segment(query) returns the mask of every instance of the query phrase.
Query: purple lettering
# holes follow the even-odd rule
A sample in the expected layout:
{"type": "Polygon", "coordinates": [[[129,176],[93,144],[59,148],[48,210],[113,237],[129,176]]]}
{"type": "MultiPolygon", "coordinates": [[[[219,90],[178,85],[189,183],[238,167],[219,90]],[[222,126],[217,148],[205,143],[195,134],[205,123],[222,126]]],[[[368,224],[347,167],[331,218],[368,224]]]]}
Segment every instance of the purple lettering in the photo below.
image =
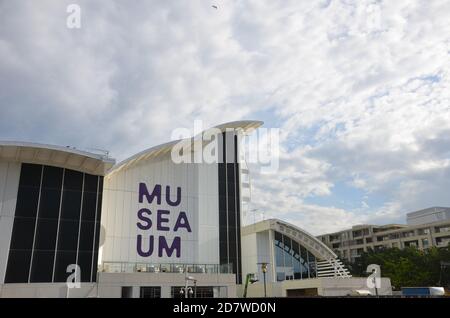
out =
{"type": "Polygon", "coordinates": [[[188,232],[192,232],[191,229],[187,216],[185,212],[181,211],[177,219],[176,223],[174,227],[174,232],[178,232],[176,231],[180,228],[185,228],[188,232]]]}
{"type": "Polygon", "coordinates": [[[157,204],[160,205],[161,203],[161,185],[157,184],[155,186],[152,193],[150,195],[147,188],[147,187],[145,183],[139,183],[139,203],[143,203],[144,195],[149,204],[153,203],[152,202],[155,197],[157,198],[157,204]]]}
{"type": "Polygon", "coordinates": [[[166,186],[166,202],[171,206],[178,206],[180,204],[181,200],[181,188],[179,187],[177,187],[177,198],[175,202],[171,201],[170,196],[170,186],[166,186]]]}
{"type": "Polygon", "coordinates": [[[169,231],[170,229],[169,227],[165,226],[163,226],[163,223],[168,223],[169,221],[169,219],[162,216],[165,215],[170,215],[170,211],[166,210],[158,210],[157,213],[157,230],[160,231],[169,231]]]}
{"type": "Polygon", "coordinates": [[[146,223],[147,224],[142,224],[139,222],[137,222],[137,227],[142,230],[147,230],[151,228],[152,224],[151,219],[145,216],[145,214],[151,215],[151,211],[149,209],[143,208],[139,210],[137,214],[139,220],[146,223]]]}
{"type": "Polygon", "coordinates": [[[144,252],[142,248],[142,235],[138,235],[137,238],[137,249],[138,255],[140,255],[142,257],[148,257],[152,255],[153,254],[154,244],[154,238],[153,236],[149,236],[149,246],[148,251],[144,252]]]}
{"type": "Polygon", "coordinates": [[[166,250],[167,257],[171,257],[174,251],[175,249],[176,251],[176,257],[178,258],[180,257],[181,243],[181,238],[179,237],[175,237],[170,248],[169,247],[167,243],[166,238],[160,235],[159,240],[159,245],[158,256],[161,257],[163,256],[163,250],[166,250]]]}

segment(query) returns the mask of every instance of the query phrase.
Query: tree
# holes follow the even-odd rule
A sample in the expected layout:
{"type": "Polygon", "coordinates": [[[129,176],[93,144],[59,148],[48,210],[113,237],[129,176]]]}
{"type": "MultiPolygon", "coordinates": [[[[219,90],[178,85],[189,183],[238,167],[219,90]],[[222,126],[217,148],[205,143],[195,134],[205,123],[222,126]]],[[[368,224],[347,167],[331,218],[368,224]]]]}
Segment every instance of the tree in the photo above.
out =
{"type": "Polygon", "coordinates": [[[364,253],[353,263],[347,265],[353,276],[358,277],[364,277],[368,275],[366,272],[367,266],[371,264],[376,264],[380,265],[382,277],[390,277],[393,288],[398,290],[402,287],[437,286],[443,286],[448,287],[450,284],[450,268],[441,270],[441,262],[450,262],[450,247],[438,248],[434,247],[422,251],[414,247],[408,247],[401,250],[397,248],[386,248],[375,251],[371,249],[364,253]]]}

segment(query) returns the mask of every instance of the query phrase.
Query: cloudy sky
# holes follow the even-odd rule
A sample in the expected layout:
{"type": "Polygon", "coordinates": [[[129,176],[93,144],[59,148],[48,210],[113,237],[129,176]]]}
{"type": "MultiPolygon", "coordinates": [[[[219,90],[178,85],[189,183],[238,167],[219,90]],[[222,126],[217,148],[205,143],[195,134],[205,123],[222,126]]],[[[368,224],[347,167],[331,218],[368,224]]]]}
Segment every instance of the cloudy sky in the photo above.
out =
{"type": "Polygon", "coordinates": [[[405,222],[405,213],[430,206],[450,206],[450,0],[317,0],[313,1],[289,0],[230,0],[124,1],[0,0],[0,139],[28,141],[108,150],[119,161],[143,149],[169,140],[172,130],[178,127],[192,128],[195,119],[200,119],[208,126],[239,119],[263,119],[267,128],[279,128],[281,133],[281,155],[278,174],[253,174],[253,209],[293,222],[315,234],[342,229],[358,223],[376,223],[405,222]],[[72,2],[81,6],[81,29],[66,28],[67,6],[72,2]]]}

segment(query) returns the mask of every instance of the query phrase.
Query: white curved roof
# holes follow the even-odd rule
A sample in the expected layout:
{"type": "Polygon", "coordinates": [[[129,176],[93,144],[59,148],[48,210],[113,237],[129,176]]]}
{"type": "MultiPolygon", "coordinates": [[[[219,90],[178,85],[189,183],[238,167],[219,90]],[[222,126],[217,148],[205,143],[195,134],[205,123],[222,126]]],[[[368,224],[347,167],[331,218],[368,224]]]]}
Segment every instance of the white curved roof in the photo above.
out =
{"type": "MultiPolygon", "coordinates": [[[[143,161],[156,158],[164,155],[168,153],[172,150],[173,146],[180,142],[182,140],[175,140],[149,148],[130,157],[117,164],[108,171],[108,175],[119,171],[125,168],[128,168],[137,164],[143,161]]],[[[228,129],[241,130],[245,133],[249,133],[255,129],[263,125],[263,121],[247,120],[245,121],[236,121],[223,124],[207,129],[203,133],[213,129],[218,129],[224,132],[228,129]]]]}
{"type": "Polygon", "coordinates": [[[48,165],[66,168],[97,175],[103,175],[114,165],[115,160],[104,155],[96,154],[76,149],[71,147],[67,147],[27,142],[5,141],[0,141],[0,160],[48,165]]]}
{"type": "Polygon", "coordinates": [[[327,246],[322,242],[311,234],[304,230],[294,225],[278,219],[271,219],[245,226],[242,230],[242,234],[243,236],[268,230],[274,230],[283,234],[289,237],[303,246],[315,256],[319,261],[324,260],[336,259],[337,255],[327,246]]]}

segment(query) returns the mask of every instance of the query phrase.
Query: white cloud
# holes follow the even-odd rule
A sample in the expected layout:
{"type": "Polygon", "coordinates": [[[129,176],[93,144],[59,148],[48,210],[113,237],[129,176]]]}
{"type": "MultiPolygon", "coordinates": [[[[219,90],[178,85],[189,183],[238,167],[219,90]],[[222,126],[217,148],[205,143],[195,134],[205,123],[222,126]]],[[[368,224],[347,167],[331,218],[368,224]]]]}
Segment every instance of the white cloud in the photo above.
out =
{"type": "Polygon", "coordinates": [[[313,232],[336,230],[360,222],[386,222],[404,219],[402,213],[432,205],[449,205],[450,167],[450,25],[448,21],[450,2],[445,0],[419,1],[294,1],[215,1],[219,8],[215,10],[208,1],[192,0],[187,2],[147,1],[128,3],[117,1],[100,2],[78,1],[82,9],[82,29],[70,30],[65,27],[66,6],[74,1],[19,1],[0,1],[0,138],[17,139],[109,149],[119,160],[142,149],[168,140],[173,128],[192,126],[194,119],[201,119],[210,125],[263,114],[270,127],[270,121],[281,122],[282,148],[279,175],[254,175],[254,205],[273,215],[287,218],[313,232]],[[309,203],[308,199],[332,197],[341,182],[361,191],[369,198],[354,199],[358,207],[351,209],[340,207],[340,198],[324,206],[309,203]],[[385,201],[374,205],[369,200],[375,194],[385,201]]]}

